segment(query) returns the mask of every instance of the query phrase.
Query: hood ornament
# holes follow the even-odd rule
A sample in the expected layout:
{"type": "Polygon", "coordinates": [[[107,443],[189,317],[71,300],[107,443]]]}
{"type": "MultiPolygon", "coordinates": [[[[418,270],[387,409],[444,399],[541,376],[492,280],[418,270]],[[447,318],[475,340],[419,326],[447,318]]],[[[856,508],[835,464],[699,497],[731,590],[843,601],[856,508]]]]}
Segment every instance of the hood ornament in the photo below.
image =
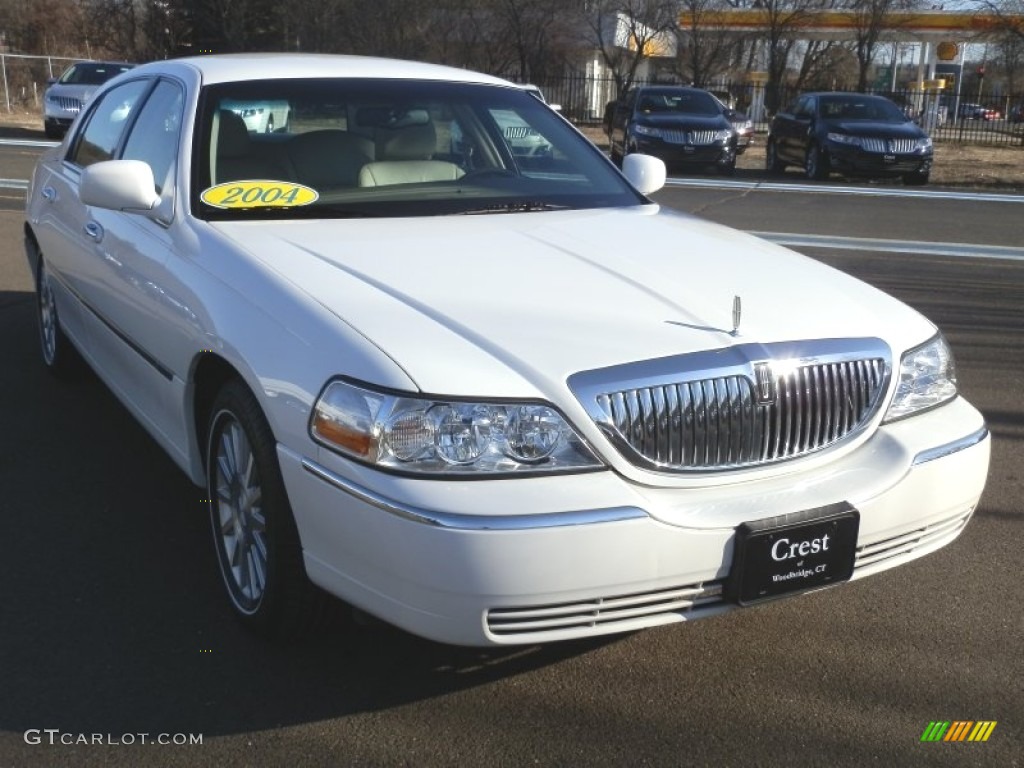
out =
{"type": "Polygon", "coordinates": [[[742,313],[742,303],[740,295],[736,295],[733,300],[732,317],[733,328],[730,335],[737,336],[738,334],[742,313]]]}

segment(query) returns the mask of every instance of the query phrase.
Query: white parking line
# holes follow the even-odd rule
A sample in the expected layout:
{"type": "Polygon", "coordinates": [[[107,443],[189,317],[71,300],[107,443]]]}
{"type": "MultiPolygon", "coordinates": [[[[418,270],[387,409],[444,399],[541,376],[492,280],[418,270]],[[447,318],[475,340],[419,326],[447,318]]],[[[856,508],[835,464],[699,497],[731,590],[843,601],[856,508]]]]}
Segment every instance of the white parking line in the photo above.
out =
{"type": "Polygon", "coordinates": [[[36,147],[47,148],[56,146],[61,142],[53,141],[18,139],[0,139],[0,146],[15,146],[36,147]]]}
{"type": "MultiPolygon", "coordinates": [[[[755,235],[779,244],[794,247],[808,247],[877,252],[883,252],[964,258],[1024,261],[1024,248],[963,243],[949,243],[849,237],[770,232],[750,232],[755,235]]],[[[28,180],[0,179],[0,189],[28,190],[28,180]]],[[[792,185],[802,191],[814,191],[819,188],[802,185],[792,185]]],[[[968,199],[988,199],[989,196],[975,195],[968,199]]],[[[694,186],[711,186],[695,180],[694,186]]],[[[1024,202],[1024,197],[1018,197],[1011,202],[1024,202]]],[[[886,192],[883,190],[865,190],[865,192],[886,192]]],[[[681,182],[678,186],[686,186],[688,182],[681,182]]],[[[820,187],[829,190],[839,188],[820,187]]],[[[901,190],[889,190],[897,194],[901,190]]],[[[746,186],[762,186],[756,184],[746,186]]]]}
{"type": "Polygon", "coordinates": [[[752,232],[750,233],[778,244],[794,247],[805,247],[924,255],[929,256],[942,256],[958,258],[992,259],[1024,262],[1024,248],[960,243],[951,243],[847,237],[770,232],[752,232]]]}
{"type": "Polygon", "coordinates": [[[718,179],[691,179],[669,178],[666,183],[667,187],[697,188],[729,190],[788,192],[808,194],[825,194],[912,198],[942,199],[963,201],[1024,203],[1024,194],[973,192],[961,192],[941,190],[924,190],[898,187],[890,188],[880,187],[876,188],[859,186],[803,184],[779,182],[741,181],[718,179]]]}

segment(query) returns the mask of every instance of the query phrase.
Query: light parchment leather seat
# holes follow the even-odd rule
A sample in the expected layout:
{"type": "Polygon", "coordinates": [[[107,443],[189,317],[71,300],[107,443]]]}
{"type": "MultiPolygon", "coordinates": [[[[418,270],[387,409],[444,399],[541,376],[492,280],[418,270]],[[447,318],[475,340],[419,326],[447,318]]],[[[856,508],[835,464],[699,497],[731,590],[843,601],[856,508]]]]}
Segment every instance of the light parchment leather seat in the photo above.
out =
{"type": "Polygon", "coordinates": [[[377,142],[377,153],[380,160],[364,165],[359,173],[358,181],[359,187],[387,186],[401,184],[456,180],[464,175],[464,171],[453,162],[431,159],[436,150],[436,133],[432,122],[419,125],[412,125],[395,129],[380,129],[377,142]]]}

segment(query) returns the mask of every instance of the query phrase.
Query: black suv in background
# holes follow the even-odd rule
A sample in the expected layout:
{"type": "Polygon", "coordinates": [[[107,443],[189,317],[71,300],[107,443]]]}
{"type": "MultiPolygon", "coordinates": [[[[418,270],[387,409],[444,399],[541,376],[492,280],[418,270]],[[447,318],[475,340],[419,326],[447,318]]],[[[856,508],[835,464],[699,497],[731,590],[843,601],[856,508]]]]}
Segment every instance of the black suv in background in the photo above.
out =
{"type": "Polygon", "coordinates": [[[738,146],[738,132],[730,117],[730,113],[738,120],[745,117],[733,111],[705,90],[688,86],[640,86],[629,90],[620,101],[609,103],[605,115],[605,127],[608,134],[612,161],[620,165],[624,156],[633,153],[642,153],[661,158],[669,168],[696,165],[712,166],[725,175],[732,175],[735,169],[736,157],[747,145],[738,146]]]}
{"type": "Polygon", "coordinates": [[[794,104],[773,118],[766,142],[766,165],[769,171],[780,173],[789,165],[801,166],[809,179],[826,180],[831,172],[872,177],[901,177],[906,185],[922,185],[928,182],[933,156],[932,139],[894,103],[884,97],[855,93],[828,92],[802,94],[794,104]]]}

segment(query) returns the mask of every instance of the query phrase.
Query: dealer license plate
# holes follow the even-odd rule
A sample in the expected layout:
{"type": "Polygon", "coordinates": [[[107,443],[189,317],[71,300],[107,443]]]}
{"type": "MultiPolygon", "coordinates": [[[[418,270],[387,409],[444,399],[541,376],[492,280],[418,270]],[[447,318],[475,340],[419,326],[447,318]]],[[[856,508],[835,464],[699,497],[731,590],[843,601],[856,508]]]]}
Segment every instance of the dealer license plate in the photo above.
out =
{"type": "Polygon", "coordinates": [[[848,580],[853,572],[859,523],[859,512],[847,503],[840,503],[817,509],[741,524],[737,530],[733,564],[728,583],[729,598],[743,606],[848,580]]]}

